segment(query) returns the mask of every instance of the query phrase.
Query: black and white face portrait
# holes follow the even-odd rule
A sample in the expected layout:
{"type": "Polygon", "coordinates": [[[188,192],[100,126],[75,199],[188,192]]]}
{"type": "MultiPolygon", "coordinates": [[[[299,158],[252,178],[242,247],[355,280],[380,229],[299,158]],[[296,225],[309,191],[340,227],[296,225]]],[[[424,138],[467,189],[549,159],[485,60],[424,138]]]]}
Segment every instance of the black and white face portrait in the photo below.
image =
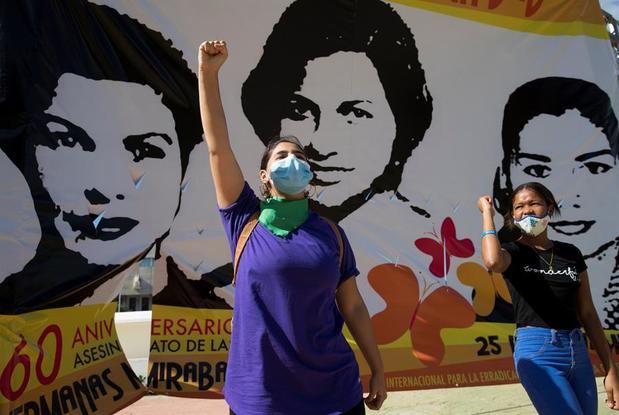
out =
{"type": "Polygon", "coordinates": [[[582,79],[561,77],[534,78],[518,87],[510,94],[504,109],[502,128],[503,159],[494,181],[495,200],[502,213],[506,213],[506,198],[516,186],[528,182],[538,182],[550,189],[558,203],[562,214],[552,217],[549,225],[551,238],[574,244],[584,255],[591,275],[590,286],[596,308],[606,327],[616,327],[617,294],[613,274],[617,268],[617,221],[614,213],[619,202],[617,166],[617,150],[619,146],[619,133],[617,120],[608,94],[596,84],[582,79]]]}
{"type": "Polygon", "coordinates": [[[59,211],[54,223],[68,249],[79,253],[94,265],[121,264],[143,251],[169,229],[178,206],[181,178],[180,151],[172,114],[162,103],[161,98],[148,86],[132,83],[107,80],[94,80],[68,73],[60,77],[51,106],[44,113],[42,118],[52,140],[46,145],[38,145],[35,150],[41,181],[59,211]]]}
{"type": "Polygon", "coordinates": [[[617,160],[611,153],[608,139],[600,128],[593,124],[577,110],[572,109],[559,116],[543,114],[531,119],[520,133],[520,150],[516,155],[511,166],[511,178],[513,183],[522,183],[532,181],[540,182],[549,188],[559,200],[562,214],[550,223],[550,227],[559,235],[579,247],[585,254],[589,254],[605,243],[614,239],[617,235],[617,220],[615,215],[609,215],[608,206],[619,206],[619,193],[615,187],[617,182],[617,160]]]}
{"type": "Polygon", "coordinates": [[[65,3],[41,2],[13,16],[12,36],[20,41],[20,48],[13,48],[7,75],[11,89],[9,107],[17,116],[5,131],[2,150],[22,175],[39,232],[31,252],[11,267],[4,267],[0,280],[0,312],[23,313],[45,308],[70,306],[82,303],[107,303],[130,265],[152,247],[158,248],[168,233],[179,208],[183,179],[191,149],[202,141],[198,104],[197,79],[180,52],[165,36],[114,8],[83,1],[65,3]],[[38,31],[32,32],[28,18],[34,19],[38,31]]]}
{"type": "Polygon", "coordinates": [[[303,144],[315,176],[311,183],[318,187],[315,208],[323,215],[339,221],[358,209],[376,194],[398,190],[405,164],[424,136],[432,121],[433,106],[412,30],[391,5],[380,0],[361,0],[349,6],[328,0],[298,0],[291,3],[281,16],[265,43],[262,56],[243,85],[241,99],[244,112],[259,139],[265,144],[277,136],[296,136],[303,144]]]}
{"type": "Polygon", "coordinates": [[[616,118],[607,93],[594,83],[576,78],[550,77],[534,79],[520,86],[510,95],[504,111],[502,130],[502,140],[504,156],[501,168],[506,187],[502,191],[497,176],[495,180],[495,196],[500,206],[513,188],[525,182],[540,182],[552,191],[561,209],[561,215],[552,219],[550,226],[554,233],[550,237],[556,237],[576,245],[585,256],[594,255],[601,249],[606,249],[617,236],[616,218],[608,212],[615,211],[619,201],[617,189],[617,149],[619,145],[619,132],[616,118]]]}
{"type": "Polygon", "coordinates": [[[315,176],[314,183],[325,188],[320,201],[330,206],[340,204],[348,197],[367,188],[374,178],[380,175],[384,167],[389,161],[391,149],[390,143],[397,133],[395,120],[376,70],[365,54],[353,52],[339,52],[309,61],[305,69],[306,75],[299,90],[290,100],[286,117],[281,124],[281,134],[297,136],[308,149],[308,158],[315,176]],[[363,83],[355,82],[350,79],[364,79],[363,83]],[[354,70],[354,77],[349,71],[354,70]]]}

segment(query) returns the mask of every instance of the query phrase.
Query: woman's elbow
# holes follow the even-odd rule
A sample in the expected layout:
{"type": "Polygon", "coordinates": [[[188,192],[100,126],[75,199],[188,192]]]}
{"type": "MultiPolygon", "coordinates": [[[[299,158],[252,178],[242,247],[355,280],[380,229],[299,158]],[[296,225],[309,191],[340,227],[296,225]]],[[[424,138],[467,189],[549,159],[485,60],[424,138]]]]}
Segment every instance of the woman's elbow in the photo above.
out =
{"type": "Polygon", "coordinates": [[[488,271],[495,272],[496,272],[499,267],[499,262],[497,259],[493,258],[489,258],[483,257],[483,263],[485,267],[488,271]]]}

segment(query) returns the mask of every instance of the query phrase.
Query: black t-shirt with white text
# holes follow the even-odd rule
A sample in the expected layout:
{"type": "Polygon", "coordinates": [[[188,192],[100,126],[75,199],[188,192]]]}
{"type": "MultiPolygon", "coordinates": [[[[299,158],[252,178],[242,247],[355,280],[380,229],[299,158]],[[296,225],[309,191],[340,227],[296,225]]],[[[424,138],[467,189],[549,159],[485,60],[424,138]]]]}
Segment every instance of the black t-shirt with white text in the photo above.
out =
{"type": "Polygon", "coordinates": [[[579,274],[587,268],[581,253],[574,245],[553,240],[553,248],[543,251],[539,251],[529,246],[516,242],[505,243],[501,246],[510,253],[512,259],[509,267],[503,274],[510,292],[514,309],[515,320],[518,326],[530,326],[545,327],[557,329],[572,329],[580,327],[577,309],[579,288],[581,283],[579,274]]]}

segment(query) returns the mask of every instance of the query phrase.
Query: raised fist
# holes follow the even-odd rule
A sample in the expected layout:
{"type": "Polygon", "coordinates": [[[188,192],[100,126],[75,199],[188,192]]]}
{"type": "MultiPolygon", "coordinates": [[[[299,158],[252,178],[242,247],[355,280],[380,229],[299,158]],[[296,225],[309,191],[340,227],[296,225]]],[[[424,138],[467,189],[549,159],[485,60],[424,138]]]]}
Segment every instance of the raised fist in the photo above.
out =
{"type": "Polygon", "coordinates": [[[217,40],[215,41],[205,41],[200,45],[199,50],[198,63],[199,61],[199,70],[204,71],[217,72],[223,64],[228,55],[228,50],[225,41],[217,40]]]}
{"type": "Polygon", "coordinates": [[[494,213],[492,198],[492,197],[488,195],[483,195],[485,196],[482,196],[478,199],[477,206],[482,213],[488,210],[492,213],[494,213]]]}

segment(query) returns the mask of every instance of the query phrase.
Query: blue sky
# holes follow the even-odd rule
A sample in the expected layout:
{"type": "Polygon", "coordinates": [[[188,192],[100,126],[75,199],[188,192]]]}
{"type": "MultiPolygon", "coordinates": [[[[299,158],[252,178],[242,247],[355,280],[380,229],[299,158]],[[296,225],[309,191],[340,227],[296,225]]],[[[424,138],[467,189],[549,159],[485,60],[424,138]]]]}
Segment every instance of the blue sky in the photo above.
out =
{"type": "Polygon", "coordinates": [[[603,9],[612,14],[614,18],[619,20],[619,0],[600,0],[600,5],[601,5],[603,9]]]}

